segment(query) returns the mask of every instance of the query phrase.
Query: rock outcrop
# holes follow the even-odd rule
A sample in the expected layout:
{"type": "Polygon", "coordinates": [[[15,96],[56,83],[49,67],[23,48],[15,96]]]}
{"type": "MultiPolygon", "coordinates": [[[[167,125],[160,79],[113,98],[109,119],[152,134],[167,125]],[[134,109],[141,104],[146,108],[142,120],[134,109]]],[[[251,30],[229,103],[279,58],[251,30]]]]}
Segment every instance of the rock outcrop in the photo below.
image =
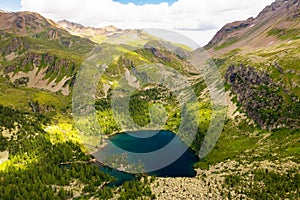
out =
{"type": "Polygon", "coordinates": [[[225,76],[227,83],[231,85],[231,91],[237,95],[237,100],[239,104],[249,116],[253,119],[263,128],[271,130],[277,128],[283,127],[294,128],[300,128],[300,99],[296,96],[290,93],[279,84],[274,83],[267,73],[257,71],[251,67],[246,67],[242,65],[238,66],[233,65],[228,68],[225,76]]]}

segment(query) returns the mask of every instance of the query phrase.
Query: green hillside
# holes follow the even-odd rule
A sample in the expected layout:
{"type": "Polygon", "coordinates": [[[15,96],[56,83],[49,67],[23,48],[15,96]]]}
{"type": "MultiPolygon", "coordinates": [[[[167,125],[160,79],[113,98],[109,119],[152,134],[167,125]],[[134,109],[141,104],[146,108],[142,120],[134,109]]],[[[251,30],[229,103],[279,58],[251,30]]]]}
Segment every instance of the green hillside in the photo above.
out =
{"type": "MultiPolygon", "coordinates": [[[[174,44],[142,33],[138,30],[124,31],[110,27],[114,36],[102,44],[102,39],[108,37],[97,33],[103,29],[84,28],[75,36],[55,23],[35,13],[25,12],[0,14],[1,21],[11,18],[13,23],[0,23],[0,186],[0,199],[175,199],[299,199],[300,177],[299,171],[300,159],[300,61],[299,16],[295,14],[297,4],[293,1],[279,0],[272,4],[275,9],[267,7],[258,17],[241,22],[235,22],[224,26],[206,47],[212,57],[205,62],[209,67],[202,75],[191,62],[193,55],[201,55],[202,49],[191,51],[179,44],[174,44]],[[96,150],[103,145],[102,140],[119,132],[144,129],[149,130],[166,129],[180,135],[185,143],[191,142],[191,149],[198,155],[204,141],[204,150],[213,148],[214,137],[205,138],[210,130],[217,130],[221,127],[222,131],[219,139],[211,152],[195,164],[196,176],[171,178],[149,177],[145,174],[139,174],[132,180],[115,187],[109,185],[116,180],[99,169],[99,163],[93,158],[88,150],[96,150]],[[206,80],[215,78],[212,73],[214,66],[218,69],[223,80],[212,81],[212,85],[220,87],[220,82],[224,81],[225,97],[228,101],[220,106],[211,100],[206,80]],[[189,133],[192,126],[197,126],[196,134],[193,141],[180,132],[189,133]],[[227,110],[225,122],[212,123],[227,110]],[[288,4],[292,11],[286,14],[283,12],[288,4]],[[134,40],[129,35],[138,33],[138,37],[134,40]],[[96,122],[90,112],[95,110],[96,122]],[[124,38],[129,38],[127,42],[118,43],[124,38]],[[23,17],[23,23],[19,23],[18,18],[23,17]],[[291,27],[284,26],[288,20],[291,27]],[[88,29],[94,32],[85,33],[88,29]],[[261,45],[262,41],[269,44],[261,45]],[[127,107],[129,112],[123,112],[127,107]],[[86,105],[80,104],[85,100],[86,105]],[[100,124],[101,130],[96,129],[100,124]]],[[[70,26],[81,27],[81,25],[65,22],[70,26]]]]}

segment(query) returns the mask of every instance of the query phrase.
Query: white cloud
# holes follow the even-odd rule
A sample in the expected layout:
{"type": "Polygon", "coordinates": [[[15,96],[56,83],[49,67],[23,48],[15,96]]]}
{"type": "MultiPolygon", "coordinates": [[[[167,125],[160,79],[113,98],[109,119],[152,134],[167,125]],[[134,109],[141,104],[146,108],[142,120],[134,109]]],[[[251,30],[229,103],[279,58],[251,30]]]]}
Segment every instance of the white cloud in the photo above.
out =
{"type": "Polygon", "coordinates": [[[213,37],[214,33],[224,25],[229,22],[246,19],[252,16],[256,16],[266,5],[270,4],[273,0],[219,0],[179,0],[171,5],[164,3],[156,5],[149,4],[143,5],[136,5],[132,3],[127,4],[123,4],[109,0],[38,0],[21,0],[22,10],[26,10],[38,12],[48,18],[56,20],[66,19],[75,22],[81,23],[85,25],[101,27],[103,26],[112,25],[122,28],[162,28],[174,30],[179,30],[179,32],[188,36],[200,45],[204,45],[213,37]]]}

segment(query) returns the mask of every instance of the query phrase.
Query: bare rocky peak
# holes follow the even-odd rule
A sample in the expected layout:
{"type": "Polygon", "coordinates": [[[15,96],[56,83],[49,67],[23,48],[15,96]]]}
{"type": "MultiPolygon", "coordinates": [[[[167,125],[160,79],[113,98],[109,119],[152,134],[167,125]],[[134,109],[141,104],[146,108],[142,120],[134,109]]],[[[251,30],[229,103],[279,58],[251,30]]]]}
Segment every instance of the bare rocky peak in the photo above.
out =
{"type": "Polygon", "coordinates": [[[27,35],[28,31],[36,33],[41,32],[47,26],[51,26],[52,22],[41,16],[40,14],[32,12],[0,12],[0,30],[2,30],[19,34],[23,35],[27,35]]]}
{"type": "Polygon", "coordinates": [[[112,25],[101,28],[87,27],[82,25],[82,24],[66,21],[68,20],[62,20],[57,22],[57,24],[61,27],[69,31],[69,32],[81,35],[84,34],[96,34],[105,35],[111,33],[120,31],[122,29],[119,29],[113,26],[112,25]]]}

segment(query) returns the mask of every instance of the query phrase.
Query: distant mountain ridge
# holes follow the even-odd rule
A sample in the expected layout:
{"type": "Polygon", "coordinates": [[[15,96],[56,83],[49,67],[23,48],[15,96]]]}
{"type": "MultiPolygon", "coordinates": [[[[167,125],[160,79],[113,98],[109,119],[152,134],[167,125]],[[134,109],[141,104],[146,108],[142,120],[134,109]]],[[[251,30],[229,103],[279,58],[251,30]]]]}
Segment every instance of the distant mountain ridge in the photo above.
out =
{"type": "Polygon", "coordinates": [[[67,20],[62,20],[57,22],[58,26],[63,29],[69,32],[70,34],[86,38],[96,43],[100,44],[105,41],[111,41],[116,39],[114,38],[122,38],[125,42],[129,38],[133,38],[133,40],[139,40],[137,39],[144,40],[148,40],[150,39],[149,35],[144,33],[142,30],[138,29],[121,29],[111,25],[100,28],[90,27],[88,27],[78,23],[71,22],[67,20]]]}
{"type": "Polygon", "coordinates": [[[220,30],[217,33],[212,39],[204,48],[208,50],[213,54],[217,54],[224,53],[233,49],[243,46],[243,47],[247,46],[252,48],[261,47],[273,44],[284,39],[287,40],[292,40],[300,37],[300,0],[278,0],[273,3],[262,10],[256,18],[249,18],[244,21],[238,21],[231,23],[227,24],[220,30]]]}
{"type": "Polygon", "coordinates": [[[104,36],[112,34],[119,32],[123,31],[122,30],[113,26],[112,25],[101,28],[87,27],[82,25],[82,24],[66,21],[68,20],[62,20],[57,22],[58,26],[66,30],[75,35],[84,36],[92,36],[97,34],[100,35],[104,35],[104,36]]]}

